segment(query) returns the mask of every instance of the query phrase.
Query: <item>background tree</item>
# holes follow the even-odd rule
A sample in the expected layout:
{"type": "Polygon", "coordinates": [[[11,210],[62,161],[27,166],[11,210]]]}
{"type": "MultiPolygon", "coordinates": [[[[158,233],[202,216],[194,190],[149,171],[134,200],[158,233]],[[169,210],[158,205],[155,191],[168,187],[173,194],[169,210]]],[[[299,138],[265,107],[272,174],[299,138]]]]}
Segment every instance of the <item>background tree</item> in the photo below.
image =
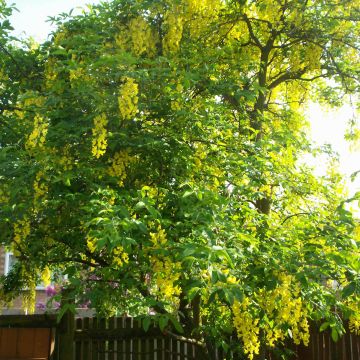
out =
{"type": "Polygon", "coordinates": [[[359,293],[359,233],[351,213],[344,207],[347,201],[343,194],[343,183],[334,163],[326,176],[317,179],[300,159],[305,152],[314,151],[305,134],[307,122],[303,112],[308,97],[316,97],[330,104],[339,104],[344,96],[358,91],[359,43],[359,5],[353,1],[223,1],[217,0],[141,1],[121,0],[94,6],[81,16],[53,18],[59,27],[51,39],[37,48],[10,45],[8,35],[4,32],[1,91],[7,94],[1,104],[0,135],[0,219],[1,241],[21,259],[8,276],[3,278],[2,295],[6,300],[25,287],[33,289],[41,276],[47,280],[50,271],[67,275],[66,292],[79,303],[88,302],[102,315],[129,313],[140,316],[146,329],[153,321],[163,328],[172,327],[206,343],[210,357],[214,347],[220,346],[251,358],[264,356],[265,347],[281,346],[290,335],[295,343],[309,343],[308,321],[323,319],[322,329],[330,325],[334,339],[343,332],[342,318],[349,318],[352,331],[360,330],[359,293]],[[237,340],[229,340],[232,333],[237,333],[237,340]]]}

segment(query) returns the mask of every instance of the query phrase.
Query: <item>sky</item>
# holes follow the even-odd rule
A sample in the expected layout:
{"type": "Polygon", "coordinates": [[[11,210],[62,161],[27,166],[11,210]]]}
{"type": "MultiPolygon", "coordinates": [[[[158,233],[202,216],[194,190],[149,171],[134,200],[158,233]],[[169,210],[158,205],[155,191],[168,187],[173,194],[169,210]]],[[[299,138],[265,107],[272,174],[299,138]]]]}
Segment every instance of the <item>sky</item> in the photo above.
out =
{"type": "Polygon", "coordinates": [[[49,16],[55,16],[63,12],[69,12],[72,8],[76,11],[82,11],[78,8],[83,8],[88,4],[100,3],[100,0],[6,0],[6,4],[15,4],[19,12],[14,11],[11,21],[13,27],[15,28],[14,35],[19,36],[32,36],[36,41],[41,42],[47,39],[47,35],[56,28],[49,23],[51,22],[47,22],[49,16]]]}
{"type": "MultiPolygon", "coordinates": [[[[350,144],[345,141],[344,136],[347,126],[347,121],[354,116],[354,110],[350,105],[346,105],[336,110],[326,110],[316,103],[310,103],[307,113],[311,125],[310,132],[313,142],[318,145],[331,144],[332,148],[339,154],[340,162],[340,171],[345,175],[349,189],[349,196],[353,195],[356,191],[360,191],[360,174],[354,183],[350,181],[350,175],[356,171],[360,170],[360,144],[353,150],[350,149],[350,144]]],[[[73,7],[78,12],[88,4],[100,3],[101,0],[7,0],[8,4],[15,3],[19,12],[15,11],[11,19],[12,26],[14,27],[14,35],[19,37],[32,36],[37,42],[42,42],[47,39],[48,34],[56,28],[47,21],[48,16],[54,16],[62,12],[69,12],[73,7]]],[[[317,174],[322,175],[326,172],[326,161],[323,159],[316,160],[308,158],[306,161],[313,165],[317,174]]]]}

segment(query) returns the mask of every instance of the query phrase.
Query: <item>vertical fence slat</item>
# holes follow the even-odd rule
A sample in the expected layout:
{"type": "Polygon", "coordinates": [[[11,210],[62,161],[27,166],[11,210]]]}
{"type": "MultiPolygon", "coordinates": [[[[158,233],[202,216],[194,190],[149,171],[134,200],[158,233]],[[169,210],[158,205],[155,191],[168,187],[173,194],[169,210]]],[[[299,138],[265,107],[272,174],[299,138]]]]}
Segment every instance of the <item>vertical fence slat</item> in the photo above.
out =
{"type": "Polygon", "coordinates": [[[33,347],[33,357],[36,358],[45,358],[48,356],[51,338],[51,328],[39,328],[35,329],[35,337],[33,347]],[[48,342],[44,340],[49,339],[48,342]]]}
{"type": "MultiPolygon", "coordinates": [[[[75,359],[77,359],[81,360],[84,358],[83,353],[82,341],[81,339],[79,340],[75,340],[75,359]]],[[[77,331],[81,331],[82,329],[82,324],[83,326],[82,320],[83,319],[80,318],[76,319],[75,327],[77,331]]]]}
{"type": "MultiPolygon", "coordinates": [[[[90,359],[91,349],[91,342],[88,336],[85,340],[85,338],[81,340],[82,348],[82,354],[83,356],[81,360],[85,360],[90,359]]],[[[90,319],[87,317],[82,319],[82,330],[86,331],[90,329],[90,319]]],[[[79,359],[74,359],[77,360],[79,359]]]]}
{"type": "MultiPolygon", "coordinates": [[[[91,339],[91,359],[94,360],[98,360],[98,350],[99,348],[98,343],[98,339],[93,337],[91,339]]],[[[90,328],[94,330],[96,330],[98,326],[98,318],[94,317],[95,318],[90,318],[90,328]]]]}
{"type": "MultiPolygon", "coordinates": [[[[106,360],[107,342],[105,336],[98,340],[98,360],[106,360]]],[[[100,318],[99,320],[98,318],[98,326],[97,328],[101,331],[99,332],[105,333],[106,327],[106,321],[104,318],[100,318]]]]}
{"type": "MultiPolygon", "coordinates": [[[[133,350],[133,343],[131,339],[126,339],[125,342],[125,344],[123,360],[134,360],[132,352],[133,350]]],[[[127,329],[131,329],[132,327],[132,319],[130,318],[125,318],[124,321],[124,328],[127,329]]]]}
{"type": "Polygon", "coordinates": [[[185,356],[187,355],[186,350],[186,342],[184,341],[180,343],[180,350],[179,352],[180,356],[180,360],[185,359],[183,358],[188,359],[185,356]]]}
{"type": "MultiPolygon", "coordinates": [[[[108,350],[108,355],[107,360],[115,360],[115,353],[114,355],[115,347],[115,343],[113,339],[109,339],[111,340],[108,340],[108,347],[107,352],[108,350]]],[[[113,317],[108,319],[108,324],[107,328],[110,330],[112,330],[115,328],[115,324],[116,318],[113,317]]]]}
{"type": "Polygon", "coordinates": [[[163,360],[167,360],[172,358],[170,358],[171,354],[171,343],[169,338],[167,337],[163,339],[163,349],[164,347],[163,356],[163,360]]]}
{"type": "MultiPolygon", "coordinates": [[[[138,337],[134,337],[133,340],[133,350],[132,348],[133,354],[133,360],[141,360],[141,350],[142,352],[141,345],[141,341],[138,337]]],[[[135,329],[139,329],[139,325],[137,320],[133,319],[132,324],[132,328],[135,329]]]]}
{"type": "MultiPolygon", "coordinates": [[[[123,339],[118,339],[116,343],[117,349],[117,360],[125,360],[126,358],[126,341],[123,339]]],[[[117,317],[116,328],[119,329],[126,329],[127,323],[126,325],[125,318],[123,317],[119,317],[118,319],[117,317]]]]}
{"type": "Polygon", "coordinates": [[[7,357],[11,358],[15,358],[16,356],[18,332],[18,329],[2,329],[2,333],[0,347],[1,348],[0,352],[1,356],[5,358],[7,357]]]}
{"type": "Polygon", "coordinates": [[[17,350],[16,355],[20,358],[29,358],[33,357],[34,351],[34,347],[35,333],[34,329],[20,328],[18,330],[17,346],[17,350]]]}

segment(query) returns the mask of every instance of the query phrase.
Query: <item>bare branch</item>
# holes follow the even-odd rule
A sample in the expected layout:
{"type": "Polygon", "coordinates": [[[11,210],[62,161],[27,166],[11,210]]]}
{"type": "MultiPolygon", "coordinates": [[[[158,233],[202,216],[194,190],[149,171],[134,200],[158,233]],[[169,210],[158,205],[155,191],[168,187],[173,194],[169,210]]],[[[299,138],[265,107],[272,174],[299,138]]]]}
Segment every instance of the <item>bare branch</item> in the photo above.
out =
{"type": "Polygon", "coordinates": [[[243,13],[243,18],[246,24],[249,31],[250,36],[251,38],[260,49],[264,48],[263,47],[261,43],[257,37],[256,36],[253,30],[251,22],[245,13],[244,15],[243,13]]]}

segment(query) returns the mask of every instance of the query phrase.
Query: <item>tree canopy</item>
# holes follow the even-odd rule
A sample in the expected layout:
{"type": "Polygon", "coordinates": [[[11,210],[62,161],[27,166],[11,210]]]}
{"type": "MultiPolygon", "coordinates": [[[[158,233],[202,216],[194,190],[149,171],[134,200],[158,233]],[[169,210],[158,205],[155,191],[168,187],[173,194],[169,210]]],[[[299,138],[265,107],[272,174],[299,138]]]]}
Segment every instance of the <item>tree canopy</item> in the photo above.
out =
{"type": "Polygon", "coordinates": [[[334,162],[326,176],[316,177],[302,159],[303,154],[329,151],[313,148],[306,135],[307,123],[304,110],[310,98],[332,105],[340,105],[347,94],[356,94],[359,89],[359,2],[347,0],[326,1],[284,0],[116,0],[91,7],[81,15],[64,15],[51,19],[59,26],[46,42],[38,46],[29,41],[19,43],[9,35],[11,10],[1,1],[0,53],[0,241],[20,259],[10,273],[2,278],[1,299],[7,302],[26,287],[26,306],[33,309],[35,285],[41,278],[47,284],[51,275],[62,282],[62,290],[54,299],[68,298],[74,301],[73,307],[87,302],[102,315],[130,313],[143,319],[144,329],[154,322],[203,341],[209,348],[219,346],[253,359],[261,356],[265,348],[279,346],[290,336],[296,344],[309,342],[309,320],[321,321],[322,328],[331,327],[334,340],[344,331],[341,319],[350,319],[350,329],[360,332],[360,288],[359,227],[345,204],[358,198],[347,199],[334,162]]]}

